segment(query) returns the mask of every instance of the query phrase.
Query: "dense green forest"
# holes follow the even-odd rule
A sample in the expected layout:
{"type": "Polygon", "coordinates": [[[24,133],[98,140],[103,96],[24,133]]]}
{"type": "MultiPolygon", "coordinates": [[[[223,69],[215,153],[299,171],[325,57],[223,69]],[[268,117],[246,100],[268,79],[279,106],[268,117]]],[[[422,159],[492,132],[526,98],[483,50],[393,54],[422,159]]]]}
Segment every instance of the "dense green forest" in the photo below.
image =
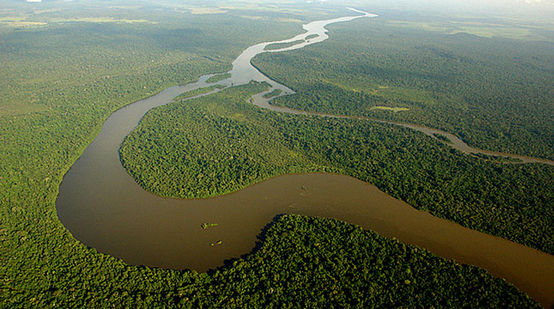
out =
{"type": "MultiPolygon", "coordinates": [[[[231,61],[246,47],[260,41],[282,39],[300,31],[300,21],[283,21],[282,17],[303,19],[329,15],[320,11],[308,14],[255,10],[225,15],[195,15],[165,7],[144,9],[132,1],[130,9],[106,9],[105,4],[76,1],[58,6],[54,0],[44,4],[48,9],[9,0],[1,4],[0,16],[0,188],[0,307],[99,306],[121,305],[119,295],[138,304],[147,304],[141,297],[148,293],[154,293],[166,278],[171,281],[173,277],[188,278],[189,273],[172,272],[127,266],[119,260],[100,254],[76,241],[59,221],[56,214],[55,202],[62,177],[99,130],[104,119],[116,109],[172,85],[188,83],[203,74],[229,70],[231,61]],[[152,22],[127,22],[122,19],[135,20],[146,19],[152,22]],[[267,17],[261,20],[248,18],[252,15],[267,17]]],[[[157,296],[158,304],[174,300],[161,291],[157,296]]]]}
{"type": "Polygon", "coordinates": [[[184,93],[178,96],[173,100],[177,101],[193,97],[209,93],[216,90],[220,90],[224,88],[225,88],[225,86],[217,84],[216,85],[200,88],[190,91],[184,93]]]}
{"type": "MultiPolygon", "coordinates": [[[[476,267],[461,265],[436,257],[426,251],[378,236],[373,232],[335,220],[286,215],[278,217],[265,228],[254,252],[240,259],[229,260],[225,266],[207,273],[168,270],[130,266],[114,258],[96,253],[77,243],[56,254],[64,259],[53,259],[57,269],[48,271],[42,285],[35,282],[26,282],[28,294],[18,293],[14,290],[2,288],[2,304],[8,307],[109,307],[242,307],[295,306],[308,307],[350,306],[365,308],[408,306],[423,307],[516,307],[539,308],[538,304],[509,284],[476,267]]],[[[10,278],[18,273],[5,273],[10,278]]]]}
{"type": "MultiPolygon", "coordinates": [[[[180,6],[141,7],[145,4],[139,1],[113,1],[115,6],[106,11],[103,3],[84,1],[63,2],[63,6],[56,6],[60,1],[43,1],[48,9],[38,9],[32,4],[6,0],[0,14],[0,212],[0,307],[189,307],[286,306],[292,303],[300,306],[417,307],[532,307],[538,305],[503,280],[494,278],[475,267],[463,266],[435,257],[425,251],[382,238],[369,231],[333,220],[288,216],[279,217],[264,230],[255,252],[206,274],[192,271],[176,271],[133,266],[80,244],[60,223],[56,214],[55,202],[62,177],[98,132],[103,121],[114,110],[169,86],[189,82],[206,73],[224,72],[242,49],[256,42],[281,39],[298,32],[302,21],[342,15],[344,11],[329,12],[285,5],[281,8],[245,9],[226,9],[226,14],[196,15],[198,11],[180,6]]],[[[523,187],[527,176],[541,179],[545,172],[532,166],[521,166],[505,172],[506,182],[523,173],[523,187]]],[[[313,162],[314,169],[331,168],[331,164],[304,155],[304,160],[313,162]]],[[[285,146],[292,149],[316,146],[296,146],[290,139],[285,146]]],[[[503,165],[489,165],[491,169],[498,168],[504,173],[503,165]]],[[[541,192],[537,192],[537,202],[541,204],[541,192]]],[[[200,7],[204,1],[191,1],[200,7]]],[[[267,114],[248,108],[248,112],[267,114]]],[[[522,198],[516,194],[505,198],[522,198]]],[[[535,210],[528,206],[522,212],[535,210]]]]}
{"type": "Polygon", "coordinates": [[[146,114],[136,130],[126,138],[121,147],[120,154],[123,165],[134,177],[141,186],[160,196],[189,198],[208,197],[239,190],[250,184],[275,175],[299,172],[325,170],[300,153],[287,147],[280,135],[268,134],[274,124],[259,117],[253,108],[245,102],[252,95],[265,89],[264,85],[251,83],[247,86],[224,90],[222,94],[211,95],[201,100],[188,101],[183,104],[172,104],[170,109],[157,109],[146,114]]]}
{"type": "Polygon", "coordinates": [[[346,174],[374,184],[382,190],[420,209],[428,210],[433,214],[459,223],[467,227],[503,237],[554,254],[554,192],[551,185],[554,178],[554,167],[540,164],[513,165],[490,162],[457,152],[437,140],[405,128],[363,120],[337,119],[289,115],[262,110],[248,103],[249,96],[261,90],[262,85],[251,84],[246,86],[230,88],[213,95],[157,108],[147,113],[136,130],[127,137],[120,150],[123,165],[142,187],[159,195],[188,198],[212,196],[241,189],[248,185],[276,175],[298,172],[331,171],[346,174]]]}
{"type": "MultiPolygon", "coordinates": [[[[303,49],[281,53],[265,53],[256,57],[252,62],[271,77],[297,91],[297,95],[278,98],[274,104],[298,109],[348,115],[360,115],[427,125],[456,134],[469,144],[480,148],[554,159],[554,107],[553,103],[554,58],[551,41],[524,40],[495,37],[483,37],[461,32],[453,34],[430,30],[432,25],[444,20],[430,18],[404,21],[392,20],[387,15],[372,19],[362,19],[347,23],[330,25],[331,35],[325,43],[312,45],[303,49]],[[408,109],[397,113],[373,108],[377,106],[400,107],[408,109]]],[[[473,24],[474,29],[488,26],[487,21],[469,19],[466,24],[473,24]]]]}

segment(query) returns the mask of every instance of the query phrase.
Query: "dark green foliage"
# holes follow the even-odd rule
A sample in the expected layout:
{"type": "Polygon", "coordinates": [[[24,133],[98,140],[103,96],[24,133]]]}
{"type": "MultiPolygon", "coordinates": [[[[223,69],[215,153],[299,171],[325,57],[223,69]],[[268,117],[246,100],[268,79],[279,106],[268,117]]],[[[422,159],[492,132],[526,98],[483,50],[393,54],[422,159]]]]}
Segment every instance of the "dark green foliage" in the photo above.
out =
{"type": "Polygon", "coordinates": [[[159,195],[181,197],[205,197],[238,190],[249,184],[277,175],[295,172],[332,171],[347,174],[376,185],[382,190],[420,209],[428,210],[433,214],[459,223],[467,227],[509,239],[550,253],[554,253],[554,194],[553,189],[554,167],[540,164],[513,165],[490,162],[456,152],[439,141],[409,129],[369,121],[298,116],[277,113],[261,110],[246,102],[248,96],[262,89],[259,85],[251,84],[246,86],[231,88],[210,96],[172,104],[153,110],[146,115],[139,126],[123,143],[120,152],[125,167],[142,187],[159,195]]]}
{"type": "MultiPolygon", "coordinates": [[[[441,33],[398,27],[385,16],[372,19],[362,19],[349,23],[330,25],[332,35],[327,42],[291,52],[260,54],[252,62],[273,78],[297,91],[298,95],[279,98],[273,103],[298,109],[349,115],[361,115],[421,124],[442,129],[457,135],[470,144],[480,148],[554,159],[554,109],[553,100],[554,60],[551,42],[521,41],[497,38],[485,38],[464,34],[449,35],[441,33]],[[408,111],[394,113],[370,109],[375,106],[408,107],[408,111]]],[[[426,22],[434,21],[429,17],[425,17],[426,22]]]]}
{"type": "Polygon", "coordinates": [[[286,147],[281,136],[277,131],[271,134],[272,126],[271,122],[264,123],[259,120],[251,106],[244,103],[254,93],[264,91],[264,85],[253,84],[205,97],[201,101],[195,100],[177,104],[170,104],[163,113],[165,118],[161,118],[159,112],[153,111],[146,115],[137,129],[125,139],[120,150],[123,165],[145,189],[162,196],[189,198],[208,197],[239,190],[248,185],[276,175],[299,172],[325,170],[316,166],[303,156],[286,147]]]}
{"type": "Polygon", "coordinates": [[[438,134],[434,133],[433,136],[434,136],[438,139],[445,142],[449,143],[451,142],[449,138],[444,135],[440,134],[438,134]]]}
{"type": "MultiPolygon", "coordinates": [[[[40,28],[1,28],[0,55],[0,307],[85,307],[138,306],[151,307],[154,298],[159,306],[173,301],[173,291],[166,288],[201,280],[206,276],[192,274],[127,266],[119,260],[100,254],[76,241],[59,221],[56,213],[55,202],[62,177],[98,132],[103,121],[114,110],[170,86],[193,81],[203,74],[230,69],[230,62],[244,48],[259,41],[279,39],[274,34],[286,36],[299,31],[300,25],[268,20],[258,22],[233,16],[192,16],[166,9],[153,13],[158,15],[155,25],[76,22],[53,24],[40,28]],[[170,31],[175,28],[188,30],[170,31]]],[[[105,16],[106,12],[124,15],[129,13],[121,8],[93,12],[81,12],[81,16],[105,16]]],[[[64,10],[45,13],[40,17],[77,17],[76,10],[64,10]]],[[[116,18],[151,18],[144,10],[133,16],[116,16],[116,18]]],[[[76,7],[90,8],[80,0],[76,7]]],[[[1,13],[21,12],[7,9],[1,13]]],[[[18,1],[18,6],[32,6],[18,1]]]]}
{"type": "MultiPolygon", "coordinates": [[[[334,220],[288,215],[278,218],[267,227],[256,250],[242,259],[230,261],[228,265],[207,274],[190,271],[177,271],[129,266],[114,258],[94,252],[68,238],[74,245],[62,249],[55,247],[55,255],[46,255],[50,263],[55,263],[56,269],[47,270],[40,282],[17,279],[25,288],[12,289],[16,273],[6,272],[0,294],[0,301],[7,307],[189,307],[261,307],[276,306],[323,307],[353,305],[361,308],[399,306],[448,307],[452,308],[473,307],[539,307],[535,302],[502,279],[494,278],[489,274],[475,267],[459,265],[434,256],[426,251],[389,240],[355,226],[334,220]]],[[[39,259],[29,256],[26,263],[39,264],[39,259]]]]}
{"type": "Polygon", "coordinates": [[[237,305],[253,300],[263,306],[275,305],[279,307],[293,305],[301,307],[349,307],[368,308],[421,307],[425,308],[438,307],[502,307],[537,306],[530,301],[520,297],[516,289],[508,287],[502,279],[492,278],[488,273],[475,267],[458,265],[435,256],[426,251],[384,238],[370,231],[331,219],[314,218],[292,215],[286,215],[276,219],[266,231],[261,246],[254,254],[232,264],[234,268],[221,270],[214,273],[214,286],[237,305]],[[229,286],[226,282],[237,282],[247,280],[237,287],[229,286]]]}
{"type": "MultiPolygon", "coordinates": [[[[494,279],[473,268],[455,266],[420,250],[411,249],[334,220],[312,219],[288,216],[279,219],[268,229],[257,252],[209,274],[130,266],[115,258],[99,253],[75,240],[59,221],[55,209],[55,202],[62,177],[99,130],[101,123],[113,110],[174,84],[181,84],[194,80],[202,74],[227,70],[234,56],[249,44],[298,32],[298,25],[265,20],[261,22],[226,15],[196,16],[171,8],[143,9],[138,13],[115,7],[108,10],[92,9],[93,1],[62,2],[73,10],[44,10],[39,19],[66,17],[106,16],[106,11],[117,14],[116,18],[144,18],[159,23],[154,25],[130,24],[62,23],[40,28],[0,29],[0,265],[0,308],[20,308],[189,307],[251,307],[271,304],[297,306],[315,304],[324,307],[345,302],[328,288],[315,292],[319,298],[302,299],[305,287],[321,286],[330,282],[354,285],[344,289],[345,293],[379,301],[396,289],[396,283],[379,277],[382,269],[368,268],[363,277],[352,268],[367,251],[375,250],[374,258],[390,261],[378,252],[393,254],[396,264],[384,265],[393,279],[393,265],[403,270],[409,266],[406,261],[420,265],[443,265],[445,272],[436,272],[438,282],[445,282],[443,293],[437,293],[414,299],[401,298],[404,306],[423,304],[453,307],[471,306],[528,307],[537,305],[502,280],[494,279]],[[305,239],[315,244],[314,238],[340,237],[333,243],[316,251],[307,245],[302,249],[303,259],[292,253],[299,249],[299,241],[305,239]],[[327,259],[324,268],[313,272],[306,263],[324,260],[325,256],[339,258],[344,271],[337,271],[327,259]],[[384,294],[369,295],[365,278],[375,277],[371,287],[384,294]],[[270,285],[285,287],[276,294],[265,288],[270,285]],[[288,281],[292,269],[297,273],[298,284],[288,281]],[[462,280],[450,280],[453,274],[462,276],[462,280]],[[296,242],[279,243],[280,238],[296,242]],[[281,262],[272,266],[263,261],[281,262]],[[350,235],[363,241],[352,241],[350,235]],[[356,247],[360,253],[351,253],[356,247]],[[474,300],[482,303],[466,303],[474,300]]],[[[4,10],[2,14],[34,11],[35,5],[11,0],[6,3],[17,3],[17,10],[4,10]]],[[[237,14],[291,17],[277,12],[241,11],[237,14]]],[[[409,288],[427,288],[423,273],[409,288]]],[[[42,1],[51,8],[60,2],[42,1]]],[[[403,296],[407,290],[398,290],[403,296]]]]}
{"type": "Polygon", "coordinates": [[[231,73],[221,73],[223,74],[219,74],[212,76],[206,80],[206,82],[211,83],[215,83],[226,79],[231,77],[231,73]]]}
{"type": "Polygon", "coordinates": [[[173,100],[177,101],[193,97],[208,93],[213,91],[216,90],[225,88],[225,86],[216,84],[216,85],[205,87],[186,92],[180,95],[173,100]]]}

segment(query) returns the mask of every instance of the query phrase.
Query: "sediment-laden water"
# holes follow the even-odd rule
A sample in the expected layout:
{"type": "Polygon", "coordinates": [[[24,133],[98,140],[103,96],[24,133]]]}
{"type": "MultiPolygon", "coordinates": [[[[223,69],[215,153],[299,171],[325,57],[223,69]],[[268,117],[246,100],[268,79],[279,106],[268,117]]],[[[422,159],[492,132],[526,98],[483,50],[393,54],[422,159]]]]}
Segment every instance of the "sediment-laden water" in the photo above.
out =
{"type": "MultiPolygon", "coordinates": [[[[214,198],[187,200],[161,198],[142,189],[122,167],[118,151],[123,140],[136,126],[145,113],[154,107],[166,104],[184,92],[209,86],[206,75],[186,86],[168,88],[158,94],[127,106],[115,112],[106,120],[99,134],[66,174],[61,185],[57,202],[57,209],[60,220],[78,240],[91,247],[134,264],[177,269],[193,269],[201,271],[221,266],[226,259],[236,258],[251,251],[262,228],[278,214],[288,213],[335,218],[373,230],[382,235],[427,249],[436,255],[485,268],[493,274],[505,278],[546,306],[554,304],[554,257],[534,249],[503,239],[475,231],[417,210],[379,190],[374,186],[345,175],[323,174],[287,175],[273,178],[235,193],[214,198]],[[202,223],[218,223],[216,227],[201,229],[202,223]]],[[[328,38],[325,28],[328,24],[375,16],[364,12],[353,10],[362,15],[313,22],[303,26],[306,32],[287,40],[257,44],[248,48],[234,61],[231,78],[217,83],[227,86],[244,84],[252,80],[269,83],[273,89],[282,89],[281,95],[293,94],[292,90],[272,80],[253,67],[250,62],[255,55],[263,52],[278,52],[295,49],[323,41],[328,38]],[[299,40],[299,44],[287,48],[264,51],[265,45],[292,42],[299,40]]],[[[470,147],[454,136],[438,130],[407,124],[394,123],[430,134],[437,133],[445,135],[452,141],[452,146],[467,153],[483,152],[470,147]]],[[[270,105],[259,93],[251,99],[255,105],[275,111],[305,115],[309,113],[270,105]]],[[[543,162],[529,157],[527,162],[543,162]]],[[[343,117],[332,115],[320,115],[328,117],[343,117]]]]}

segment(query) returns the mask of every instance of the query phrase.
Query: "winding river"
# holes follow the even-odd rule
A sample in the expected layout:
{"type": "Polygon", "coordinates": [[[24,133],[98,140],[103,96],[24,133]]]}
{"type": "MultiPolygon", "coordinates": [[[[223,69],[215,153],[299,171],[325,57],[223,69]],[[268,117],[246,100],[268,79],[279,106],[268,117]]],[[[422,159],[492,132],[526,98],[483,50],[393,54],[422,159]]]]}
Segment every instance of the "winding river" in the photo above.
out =
{"type": "MultiPolygon", "coordinates": [[[[554,305],[554,256],[507,240],[465,228],[455,223],[432,216],[386,194],[374,186],[348,176],[332,174],[304,174],[275,177],[235,193],[208,199],[185,200],[161,198],[143,190],[123,168],[120,162],[118,150],[122,141],[136,126],[145,113],[154,107],[166,104],[182,93],[211,85],[205,81],[212,75],[205,75],[196,82],[183,86],[167,88],[158,94],[127,106],[115,112],[107,119],[98,135],[66,174],[61,184],[56,204],[59,218],[75,237],[83,243],[100,251],[122,259],[131,264],[178,269],[191,269],[203,271],[223,265],[226,259],[237,258],[251,251],[262,228],[278,214],[288,213],[335,218],[373,230],[382,235],[424,248],[439,256],[482,267],[497,276],[503,277],[547,307],[554,305]],[[205,229],[200,228],[203,223],[219,223],[216,227],[205,229]]],[[[231,78],[217,83],[227,86],[244,84],[251,80],[268,82],[275,89],[282,89],[281,96],[294,93],[291,89],[268,78],[251,65],[250,60],[261,52],[278,52],[300,48],[328,39],[326,25],[375,15],[351,9],[360,15],[313,22],[304,26],[305,33],[283,41],[260,43],[247,48],[233,63],[231,78]],[[300,42],[288,48],[264,51],[266,44],[300,42]]],[[[468,146],[454,136],[442,131],[406,124],[394,123],[432,135],[436,133],[446,135],[452,142],[452,147],[468,153],[487,153],[468,146]]],[[[303,114],[308,113],[270,105],[262,93],[254,96],[251,101],[258,106],[280,112],[303,114]]],[[[553,162],[523,157],[528,162],[553,162]]],[[[327,117],[342,117],[322,114],[327,117]]]]}

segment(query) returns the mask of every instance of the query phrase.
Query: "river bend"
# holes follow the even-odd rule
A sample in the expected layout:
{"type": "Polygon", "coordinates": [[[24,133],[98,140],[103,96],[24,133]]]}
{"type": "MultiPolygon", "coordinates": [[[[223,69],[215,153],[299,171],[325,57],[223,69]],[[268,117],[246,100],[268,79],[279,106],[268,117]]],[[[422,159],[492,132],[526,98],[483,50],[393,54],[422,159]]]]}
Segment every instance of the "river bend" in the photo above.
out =
{"type": "MultiPolygon", "coordinates": [[[[142,189],[122,167],[118,151],[123,140],[136,126],[145,113],[155,107],[169,103],[177,96],[185,92],[209,86],[206,80],[212,75],[204,75],[196,82],[183,86],[167,88],[158,94],[131,104],[115,112],[105,121],[99,134],[65,175],[60,187],[56,206],[60,220],[79,241],[100,251],[122,259],[131,264],[178,269],[193,269],[202,271],[221,266],[226,259],[236,258],[251,251],[262,228],[278,214],[288,213],[335,218],[373,230],[382,235],[424,248],[439,256],[482,267],[497,276],[503,277],[548,307],[554,304],[554,256],[504,239],[475,231],[415,209],[404,202],[393,198],[371,185],[348,176],[331,174],[306,174],[275,177],[237,192],[213,198],[186,200],[161,198],[142,189]],[[201,223],[218,223],[217,227],[203,230],[201,223]],[[211,246],[219,241],[221,245],[211,246]]],[[[292,90],[272,80],[254,68],[250,62],[255,55],[264,52],[278,52],[295,49],[323,41],[328,38],[325,25],[377,16],[352,9],[357,15],[321,21],[315,21],[303,26],[306,32],[286,40],[256,44],[246,49],[233,63],[230,78],[217,83],[227,86],[244,84],[252,80],[269,83],[273,89],[282,89],[282,95],[293,94],[292,90]],[[266,45],[300,41],[300,43],[287,48],[264,51],[266,45]]],[[[280,112],[303,114],[307,113],[270,105],[261,93],[251,99],[258,106],[280,112]]],[[[407,124],[398,124],[429,134],[445,132],[407,124]]],[[[529,162],[540,162],[532,157],[529,162]]],[[[451,145],[460,150],[456,142],[451,145]]],[[[329,117],[342,117],[333,115],[321,115],[329,117]]],[[[447,135],[452,141],[455,136],[447,135]]]]}

